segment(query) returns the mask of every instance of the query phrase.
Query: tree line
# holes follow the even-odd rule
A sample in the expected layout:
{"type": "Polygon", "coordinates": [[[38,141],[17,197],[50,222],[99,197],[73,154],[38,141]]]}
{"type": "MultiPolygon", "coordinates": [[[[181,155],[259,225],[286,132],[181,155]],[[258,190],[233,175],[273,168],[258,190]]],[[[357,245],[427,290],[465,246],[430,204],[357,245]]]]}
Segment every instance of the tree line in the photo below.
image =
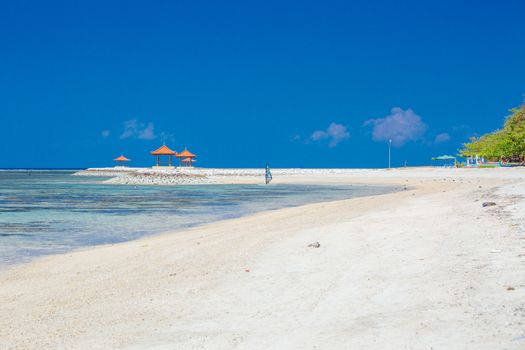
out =
{"type": "Polygon", "coordinates": [[[525,161],[525,101],[520,107],[511,109],[511,115],[506,118],[502,128],[478,137],[471,138],[469,142],[464,144],[460,152],[461,157],[479,156],[491,161],[521,162],[525,161]]]}

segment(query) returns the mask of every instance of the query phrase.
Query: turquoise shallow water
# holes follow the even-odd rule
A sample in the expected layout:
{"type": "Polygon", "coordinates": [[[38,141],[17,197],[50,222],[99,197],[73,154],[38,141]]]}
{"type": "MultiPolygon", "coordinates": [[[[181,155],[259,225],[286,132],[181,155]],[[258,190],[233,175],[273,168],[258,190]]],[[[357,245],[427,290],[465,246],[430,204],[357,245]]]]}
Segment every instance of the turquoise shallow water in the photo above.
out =
{"type": "Polygon", "coordinates": [[[0,171],[0,266],[27,261],[38,256],[69,251],[80,247],[131,240],[145,235],[174,230],[227,218],[237,217],[260,211],[318,202],[384,193],[394,191],[390,187],[282,185],[209,185],[187,186],[134,186],[101,184],[101,178],[71,176],[72,171],[0,171]]]}

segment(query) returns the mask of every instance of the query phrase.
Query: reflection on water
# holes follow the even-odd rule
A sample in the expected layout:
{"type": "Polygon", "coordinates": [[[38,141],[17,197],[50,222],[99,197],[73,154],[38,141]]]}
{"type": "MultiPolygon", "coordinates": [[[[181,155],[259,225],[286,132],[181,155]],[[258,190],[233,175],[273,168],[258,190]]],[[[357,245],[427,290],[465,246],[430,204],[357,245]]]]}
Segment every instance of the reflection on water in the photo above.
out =
{"type": "Polygon", "coordinates": [[[68,251],[78,247],[131,240],[144,235],[182,228],[222,219],[236,217],[254,212],[316,202],[389,192],[392,188],[380,187],[348,186],[268,185],[209,185],[187,186],[151,186],[107,185],[101,183],[101,178],[80,177],[72,176],[70,171],[0,171],[0,265],[24,261],[36,256],[68,251]]]}

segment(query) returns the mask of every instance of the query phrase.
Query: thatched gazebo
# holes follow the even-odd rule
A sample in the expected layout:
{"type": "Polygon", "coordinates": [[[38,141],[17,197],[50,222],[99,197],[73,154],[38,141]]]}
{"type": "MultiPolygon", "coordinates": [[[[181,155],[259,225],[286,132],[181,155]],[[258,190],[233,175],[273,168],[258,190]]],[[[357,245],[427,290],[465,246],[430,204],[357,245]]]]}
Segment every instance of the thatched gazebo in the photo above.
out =
{"type": "Polygon", "coordinates": [[[177,154],[176,157],[179,158],[181,165],[184,163],[188,166],[193,166],[193,162],[195,162],[196,155],[188,151],[185,147],[183,152],[177,154]]]}
{"type": "Polygon", "coordinates": [[[126,157],[122,155],[114,159],[117,165],[115,166],[119,166],[121,167],[125,166],[125,162],[129,162],[131,159],[126,158],[126,157]]]}
{"type": "Polygon", "coordinates": [[[173,166],[172,161],[172,156],[177,156],[177,152],[174,151],[169,148],[164,144],[164,145],[159,148],[156,150],[150,153],[156,157],[156,167],[160,167],[161,166],[160,157],[163,156],[167,156],[168,160],[168,167],[172,167],[173,166]]]}

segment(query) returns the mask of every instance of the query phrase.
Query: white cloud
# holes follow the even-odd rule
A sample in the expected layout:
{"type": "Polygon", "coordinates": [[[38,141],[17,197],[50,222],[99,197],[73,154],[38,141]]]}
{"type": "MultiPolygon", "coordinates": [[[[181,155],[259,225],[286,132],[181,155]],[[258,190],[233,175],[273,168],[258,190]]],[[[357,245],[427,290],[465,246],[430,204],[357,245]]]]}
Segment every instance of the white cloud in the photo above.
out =
{"type": "Polygon", "coordinates": [[[132,119],[124,122],[124,129],[121,135],[120,136],[121,139],[124,139],[132,137],[136,135],[138,128],[138,120],[136,119],[132,119]]]}
{"type": "Polygon", "coordinates": [[[151,122],[145,123],[141,122],[137,119],[131,119],[124,122],[124,129],[120,137],[121,139],[134,138],[142,139],[147,140],[155,139],[156,137],[154,130],[154,124],[151,122]]]}
{"type": "Polygon", "coordinates": [[[331,123],[326,130],[317,130],[312,133],[311,138],[314,141],[318,141],[326,139],[330,140],[329,147],[334,147],[340,142],[350,137],[350,133],[347,131],[347,127],[343,125],[335,123],[331,123]]]}
{"type": "Polygon", "coordinates": [[[101,130],[101,135],[104,139],[105,138],[109,137],[111,132],[109,131],[111,130],[103,130],[102,132],[101,130]]]}
{"type": "Polygon", "coordinates": [[[154,130],[154,124],[151,122],[149,122],[145,128],[139,131],[138,136],[139,140],[140,139],[150,140],[156,138],[156,136],[154,130]]]}
{"type": "Polygon", "coordinates": [[[312,135],[311,134],[311,139],[315,141],[318,141],[327,138],[328,136],[327,132],[325,131],[317,130],[319,131],[314,131],[312,135]]]}
{"type": "Polygon", "coordinates": [[[434,141],[436,145],[441,143],[448,142],[451,138],[449,134],[447,133],[441,133],[437,135],[436,136],[434,141]]]}
{"type": "Polygon", "coordinates": [[[416,114],[410,109],[404,110],[398,107],[394,107],[391,111],[391,114],[383,118],[366,120],[365,125],[372,125],[373,127],[372,136],[374,141],[385,141],[392,140],[392,144],[398,147],[403,145],[409,141],[415,141],[421,138],[427,129],[427,125],[422,121],[421,117],[416,114]]]}

